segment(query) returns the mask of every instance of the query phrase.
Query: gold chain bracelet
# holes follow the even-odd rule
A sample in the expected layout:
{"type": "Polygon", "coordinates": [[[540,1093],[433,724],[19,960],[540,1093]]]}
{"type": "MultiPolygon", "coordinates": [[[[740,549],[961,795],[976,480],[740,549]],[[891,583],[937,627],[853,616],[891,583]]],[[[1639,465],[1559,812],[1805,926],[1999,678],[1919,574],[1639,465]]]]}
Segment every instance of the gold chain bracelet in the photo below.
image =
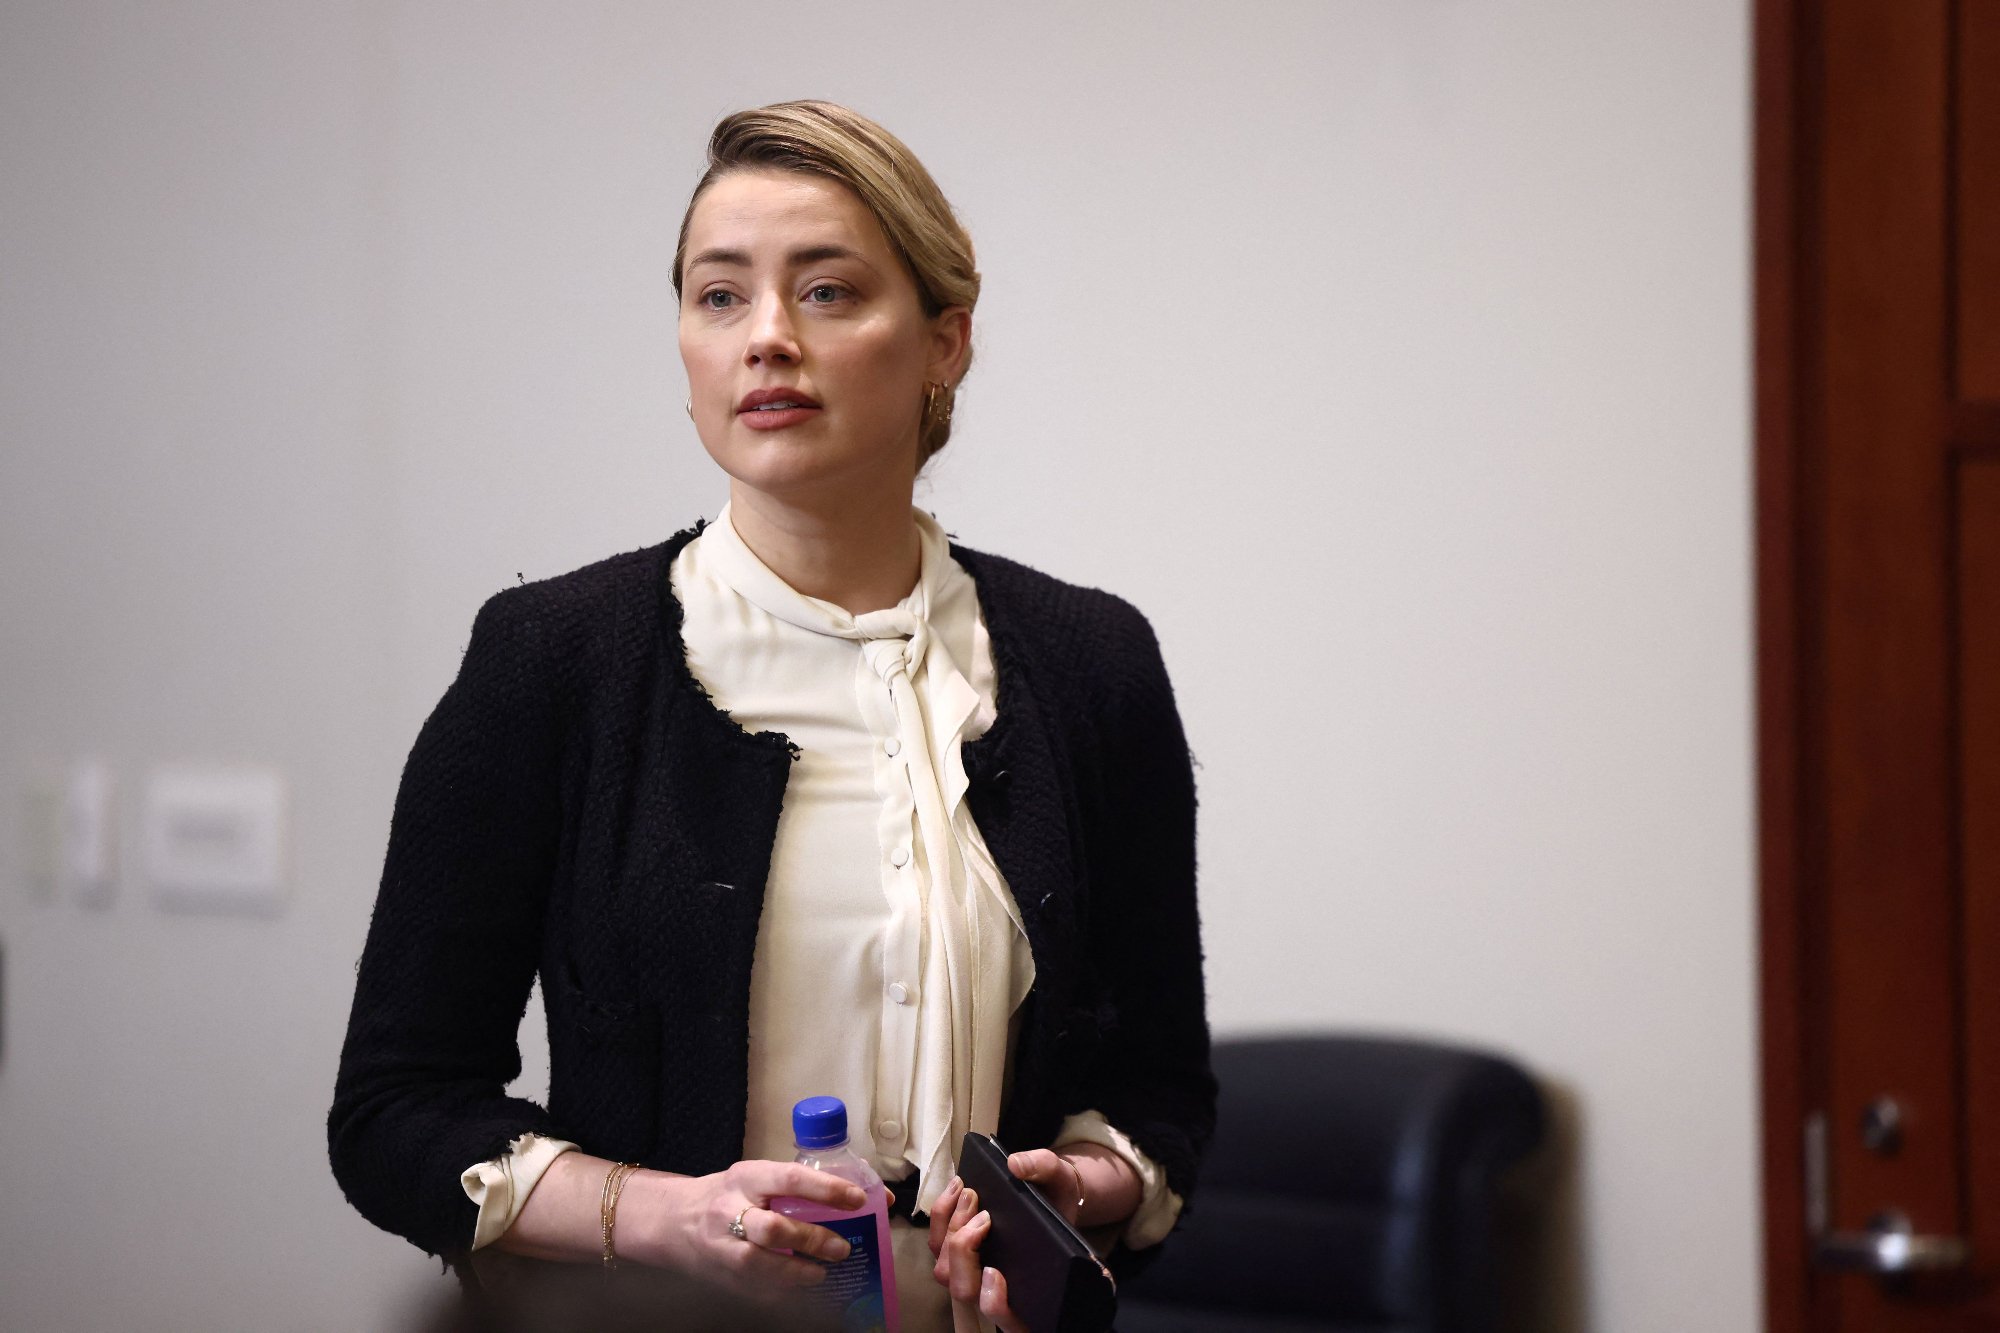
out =
{"type": "Polygon", "coordinates": [[[602,1237],[602,1262],[606,1269],[616,1268],[617,1262],[614,1251],[613,1236],[617,1203],[628,1178],[641,1167],[634,1163],[617,1163],[607,1173],[600,1197],[600,1206],[602,1237]]]}

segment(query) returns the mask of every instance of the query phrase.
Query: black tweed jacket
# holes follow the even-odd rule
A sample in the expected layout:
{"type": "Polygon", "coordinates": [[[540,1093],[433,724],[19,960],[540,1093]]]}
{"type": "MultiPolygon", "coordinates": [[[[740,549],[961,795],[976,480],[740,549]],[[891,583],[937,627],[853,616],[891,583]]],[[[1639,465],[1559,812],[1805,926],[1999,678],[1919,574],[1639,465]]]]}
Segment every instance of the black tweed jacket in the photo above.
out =
{"type": "MultiPolygon", "coordinates": [[[[328,1122],[331,1166],[347,1197],[368,1220],[448,1259],[467,1252],[476,1216],[458,1175],[528,1130],[569,1139],[598,1155],[694,1175],[718,1170],[739,1158],[745,1132],[750,978],[763,894],[793,747],[780,733],[747,733],[709,700],[686,667],[668,566],[698,527],[658,545],[494,595],[479,611],[459,673],[418,735],[402,777],[328,1122]],[[537,973],[542,981],[552,1062],[548,1106],[504,1094],[521,1067],[516,1033],[537,973]]],[[[1012,1146],[1047,1145],[1066,1114],[1094,1106],[1141,1145],[1186,1200],[1215,1117],[1194,880],[1194,797],[1189,753],[1156,641],[1146,620],[1127,603],[994,556],[953,548],[976,583],[999,678],[996,724],[964,750],[973,814],[1021,909],[1036,966],[999,1138],[1012,1146]]]]}

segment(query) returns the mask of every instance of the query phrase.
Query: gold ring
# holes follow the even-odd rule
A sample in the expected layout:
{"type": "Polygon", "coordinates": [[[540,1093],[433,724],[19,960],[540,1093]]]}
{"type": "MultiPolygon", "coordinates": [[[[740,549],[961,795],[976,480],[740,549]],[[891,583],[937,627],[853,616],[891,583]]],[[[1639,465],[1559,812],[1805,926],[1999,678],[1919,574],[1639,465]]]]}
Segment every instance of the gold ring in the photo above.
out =
{"type": "Polygon", "coordinates": [[[744,1226],[744,1218],[747,1213],[755,1205],[749,1205],[739,1212],[730,1224],[729,1231],[734,1238],[747,1241],[747,1235],[744,1226]]]}

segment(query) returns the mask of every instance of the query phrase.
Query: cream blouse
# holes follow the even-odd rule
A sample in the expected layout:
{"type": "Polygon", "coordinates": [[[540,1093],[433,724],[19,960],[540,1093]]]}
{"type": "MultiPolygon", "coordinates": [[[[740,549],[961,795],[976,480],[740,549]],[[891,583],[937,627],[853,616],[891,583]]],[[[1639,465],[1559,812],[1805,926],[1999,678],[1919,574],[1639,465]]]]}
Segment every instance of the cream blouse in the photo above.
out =
{"type": "MultiPolygon", "coordinates": [[[[783,731],[797,747],[774,844],[751,981],[749,1091],[744,1157],[788,1160],[795,1154],[789,1112],[800,1097],[836,1094],[849,1106],[850,1146],[890,1181],[921,1171],[917,1206],[926,1211],[953,1174],[953,1152],[967,1128],[993,1133],[1006,1087],[1015,1013],[1034,981],[1033,961],[1016,906],[971,816],[960,746],[986,732],[995,715],[995,668],[975,589],[934,519],[918,511],[922,561],[917,586],[897,607],[858,616],[790,588],[740,540],[726,508],[676,556],[670,575],[684,613],[683,640],[689,669],[718,705],[748,731],[783,731]]],[[[525,1134],[507,1156],[467,1168],[462,1183],[479,1211],[475,1249],[504,1234],[549,1163],[572,1144],[525,1134]]],[[[1142,1203],[1123,1231],[1127,1246],[1154,1245],[1170,1230],[1181,1206],[1156,1165],[1093,1110],[1067,1119],[1056,1143],[1099,1142],[1130,1162],[1143,1184],[1142,1203]]],[[[905,1320],[940,1301],[923,1233],[898,1220],[896,1255],[905,1320]]]]}

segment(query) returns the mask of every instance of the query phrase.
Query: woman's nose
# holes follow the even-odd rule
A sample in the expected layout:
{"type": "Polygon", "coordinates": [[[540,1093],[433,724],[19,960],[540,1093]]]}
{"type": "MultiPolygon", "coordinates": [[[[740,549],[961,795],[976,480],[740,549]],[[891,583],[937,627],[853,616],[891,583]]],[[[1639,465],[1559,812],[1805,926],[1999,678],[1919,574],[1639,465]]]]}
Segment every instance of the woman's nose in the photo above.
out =
{"type": "Polygon", "coordinates": [[[769,363],[796,365],[801,358],[801,350],[789,312],[783,300],[768,298],[757,303],[750,325],[745,355],[746,364],[753,366],[769,363]]]}

